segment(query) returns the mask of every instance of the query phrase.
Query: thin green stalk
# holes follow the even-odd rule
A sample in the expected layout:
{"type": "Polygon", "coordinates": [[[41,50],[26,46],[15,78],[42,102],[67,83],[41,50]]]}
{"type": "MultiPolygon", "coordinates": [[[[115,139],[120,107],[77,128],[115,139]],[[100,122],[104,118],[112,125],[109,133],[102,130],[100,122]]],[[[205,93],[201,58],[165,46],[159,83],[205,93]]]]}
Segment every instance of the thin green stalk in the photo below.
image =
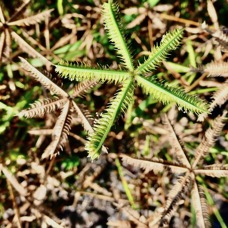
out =
{"type": "Polygon", "coordinates": [[[122,167],[118,158],[116,158],[115,161],[117,167],[118,173],[120,177],[121,181],[123,185],[123,187],[125,191],[127,197],[133,209],[136,209],[137,208],[135,204],[134,199],[129,187],[127,182],[125,178],[124,177],[122,169],[122,167]]]}

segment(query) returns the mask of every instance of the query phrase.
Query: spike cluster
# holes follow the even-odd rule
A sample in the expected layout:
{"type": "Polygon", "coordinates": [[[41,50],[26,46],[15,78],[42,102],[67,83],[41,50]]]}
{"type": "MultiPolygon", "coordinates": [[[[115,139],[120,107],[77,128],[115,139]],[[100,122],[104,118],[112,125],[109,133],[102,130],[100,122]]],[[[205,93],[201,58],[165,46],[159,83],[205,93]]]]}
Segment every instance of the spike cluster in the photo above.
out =
{"type": "Polygon", "coordinates": [[[103,11],[104,24],[110,40],[115,47],[125,69],[123,70],[111,70],[106,67],[93,68],[80,64],[74,64],[62,61],[59,64],[55,65],[57,71],[62,77],[77,81],[92,80],[96,80],[102,82],[113,83],[119,83],[123,85],[119,92],[116,95],[94,126],[94,131],[89,133],[88,142],[86,146],[89,156],[93,159],[97,158],[101,152],[101,148],[112,126],[122,111],[122,114],[128,107],[133,98],[134,92],[134,88],[138,86],[142,87],[146,94],[150,94],[156,99],[166,104],[174,102],[184,110],[191,111],[197,114],[207,112],[207,104],[198,98],[199,97],[189,95],[179,88],[170,86],[166,83],[161,82],[155,78],[149,79],[147,78],[147,74],[155,69],[158,65],[162,63],[168,55],[170,51],[174,50],[179,46],[183,33],[183,29],[177,29],[164,35],[159,45],[155,46],[147,59],[142,63],[137,66],[134,66],[128,41],[127,41],[120,15],[118,5],[111,0],[103,5],[103,11]],[[130,87],[131,92],[128,91],[130,87]],[[129,86],[126,85],[130,82],[129,86]]]}
{"type": "Polygon", "coordinates": [[[24,70],[29,76],[38,81],[47,89],[52,93],[56,95],[54,98],[47,98],[36,102],[32,104],[30,108],[26,110],[22,110],[17,116],[29,118],[38,117],[43,117],[45,114],[58,111],[56,110],[62,110],[56,121],[53,129],[51,132],[52,138],[51,142],[42,155],[42,159],[50,157],[56,156],[63,147],[67,141],[70,132],[72,121],[72,116],[75,111],[81,119],[84,125],[85,129],[89,131],[93,131],[91,126],[88,120],[81,109],[79,107],[73,100],[74,97],[80,96],[88,90],[98,82],[94,81],[87,81],[80,83],[74,88],[73,95],[71,96],[49,78],[44,75],[23,58],[20,58],[22,64],[21,65],[24,70]]]}
{"type": "Polygon", "coordinates": [[[210,227],[208,211],[207,205],[203,190],[197,180],[197,175],[203,175],[211,177],[228,177],[228,165],[222,164],[205,165],[205,166],[200,165],[202,162],[204,157],[220,134],[224,125],[224,121],[226,113],[225,111],[223,115],[216,118],[213,123],[213,128],[210,128],[206,131],[205,136],[196,150],[195,155],[192,162],[190,162],[181,143],[178,138],[176,133],[168,118],[166,116],[166,122],[170,136],[169,140],[172,147],[177,148],[177,156],[181,158],[178,162],[168,161],[170,162],[155,158],[151,159],[137,158],[133,158],[126,155],[121,155],[122,159],[125,164],[144,169],[145,172],[152,171],[155,173],[162,172],[166,170],[178,176],[177,181],[169,192],[164,210],[158,217],[160,222],[159,227],[165,226],[169,226],[170,219],[171,219],[178,207],[180,201],[185,199],[190,190],[192,194],[192,203],[196,213],[197,219],[196,220],[198,227],[210,227]]]}

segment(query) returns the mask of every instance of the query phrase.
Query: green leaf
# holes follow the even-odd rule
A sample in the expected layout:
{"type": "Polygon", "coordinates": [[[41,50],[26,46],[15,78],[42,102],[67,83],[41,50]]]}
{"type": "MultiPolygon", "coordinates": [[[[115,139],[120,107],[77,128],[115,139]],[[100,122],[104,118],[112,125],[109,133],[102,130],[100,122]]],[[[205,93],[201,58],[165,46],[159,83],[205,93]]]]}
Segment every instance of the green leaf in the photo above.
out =
{"type": "Polygon", "coordinates": [[[70,157],[63,160],[62,159],[61,167],[66,170],[69,171],[67,170],[71,170],[76,167],[79,166],[80,162],[80,160],[78,156],[74,155],[70,156],[70,157]]]}
{"type": "Polygon", "coordinates": [[[196,113],[200,113],[207,112],[207,105],[201,100],[195,96],[193,96],[189,95],[179,88],[169,86],[167,83],[159,81],[156,78],[148,79],[141,76],[136,76],[136,80],[141,87],[142,87],[146,94],[150,94],[156,99],[166,104],[173,102],[177,103],[177,105],[181,107],[185,110],[188,110],[196,113]]]}
{"type": "Polygon", "coordinates": [[[179,73],[184,73],[189,72],[190,68],[176,63],[170,62],[166,62],[167,65],[173,70],[179,73]]]}
{"type": "Polygon", "coordinates": [[[66,60],[70,60],[78,58],[83,56],[84,54],[85,56],[85,49],[80,49],[81,43],[82,45],[82,40],[80,40],[72,44],[68,44],[59,48],[55,50],[54,49],[54,54],[59,56],[60,58],[64,58],[66,60]]]}
{"type": "MultiPolygon", "coordinates": [[[[191,40],[187,40],[186,45],[187,51],[189,55],[189,62],[190,66],[194,67],[195,69],[196,67],[196,60],[195,62],[196,57],[194,48],[193,48],[191,40]]],[[[188,79],[187,81],[190,85],[193,82],[196,77],[196,73],[192,73],[188,79]]]]}
{"type": "Polygon", "coordinates": [[[112,0],[108,0],[110,1],[108,3],[104,3],[103,8],[103,12],[105,28],[107,29],[108,35],[109,38],[114,45],[117,50],[117,52],[123,62],[125,67],[130,71],[133,71],[134,69],[131,56],[127,43],[124,33],[124,29],[119,16],[119,9],[118,4],[112,2],[112,0]]]}
{"type": "Polygon", "coordinates": [[[151,8],[158,4],[160,0],[148,0],[148,2],[151,8]]]}
{"type": "Polygon", "coordinates": [[[63,0],[57,0],[57,8],[60,15],[63,15],[64,12],[63,7],[63,0]]]}
{"type": "Polygon", "coordinates": [[[132,207],[135,209],[137,208],[135,202],[134,203],[134,198],[132,194],[128,184],[125,178],[124,177],[124,176],[120,162],[118,158],[116,158],[115,161],[119,175],[121,179],[122,184],[127,197],[132,207]]]}
{"type": "Polygon", "coordinates": [[[110,103],[108,107],[105,111],[97,121],[94,126],[94,132],[90,133],[88,140],[89,138],[89,140],[86,145],[86,151],[87,149],[89,154],[88,156],[93,160],[100,156],[100,152],[101,146],[102,146],[114,122],[121,112],[124,112],[132,101],[133,97],[134,86],[132,81],[131,79],[124,82],[123,86],[112,101],[110,103]]]}
{"type": "Polygon", "coordinates": [[[193,48],[191,40],[187,40],[186,44],[188,55],[189,53],[189,58],[190,66],[197,68],[196,67],[196,63],[195,59],[196,59],[194,48],[193,48]]]}
{"type": "Polygon", "coordinates": [[[174,31],[166,34],[167,35],[164,35],[160,44],[160,46],[155,46],[152,51],[148,58],[144,63],[140,64],[136,71],[139,75],[140,74],[146,73],[152,71],[163,61],[164,61],[167,56],[169,51],[171,50],[175,50],[178,46],[182,37],[183,33],[183,29],[178,29],[174,31]]]}
{"type": "Polygon", "coordinates": [[[104,68],[98,69],[89,67],[82,64],[76,63],[70,63],[65,61],[61,61],[58,65],[55,65],[56,69],[55,69],[57,73],[59,73],[61,77],[67,78],[71,80],[81,81],[88,80],[101,80],[102,82],[106,81],[110,83],[113,82],[117,83],[126,80],[130,75],[131,74],[125,71],[116,70],[112,70],[104,68]]]}

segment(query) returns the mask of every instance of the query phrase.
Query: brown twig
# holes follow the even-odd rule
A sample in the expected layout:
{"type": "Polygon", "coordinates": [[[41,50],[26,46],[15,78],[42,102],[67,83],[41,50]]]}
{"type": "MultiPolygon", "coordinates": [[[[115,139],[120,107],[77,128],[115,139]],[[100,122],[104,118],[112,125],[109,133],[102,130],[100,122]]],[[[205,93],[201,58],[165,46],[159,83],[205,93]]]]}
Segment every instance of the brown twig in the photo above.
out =
{"type": "Polygon", "coordinates": [[[15,197],[10,181],[6,178],[7,185],[10,195],[13,205],[15,216],[16,221],[17,225],[18,228],[22,228],[21,222],[20,219],[20,213],[18,208],[17,205],[15,197]]]}

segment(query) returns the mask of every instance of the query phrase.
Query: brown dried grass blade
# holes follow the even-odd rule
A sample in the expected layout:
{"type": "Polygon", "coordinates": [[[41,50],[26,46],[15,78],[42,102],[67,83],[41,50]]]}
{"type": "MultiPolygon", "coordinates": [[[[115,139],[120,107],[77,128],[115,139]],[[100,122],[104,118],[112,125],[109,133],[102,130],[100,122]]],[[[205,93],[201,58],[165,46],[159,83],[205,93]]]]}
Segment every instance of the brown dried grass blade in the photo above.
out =
{"type": "Polygon", "coordinates": [[[184,173],[188,170],[187,168],[178,164],[173,163],[169,162],[159,159],[155,159],[155,158],[150,160],[148,159],[142,159],[133,158],[124,154],[121,154],[120,156],[124,162],[134,167],[138,167],[144,169],[146,173],[152,171],[157,174],[157,173],[162,172],[166,170],[170,170],[171,172],[179,174],[184,173]]]}
{"type": "Polygon", "coordinates": [[[3,15],[1,4],[0,6],[0,20],[2,23],[6,23],[5,22],[4,13],[3,15]]]}
{"type": "Polygon", "coordinates": [[[201,142],[197,148],[195,152],[195,158],[192,165],[193,170],[199,162],[201,160],[204,158],[210,147],[212,147],[214,144],[216,139],[217,139],[221,132],[225,124],[224,121],[226,119],[225,117],[227,113],[227,111],[224,111],[222,116],[219,116],[213,121],[212,128],[209,128],[206,132],[204,137],[201,142]]]}
{"type": "Polygon", "coordinates": [[[174,148],[175,152],[175,153],[180,161],[181,164],[189,168],[191,167],[191,166],[187,157],[185,153],[185,150],[183,144],[178,137],[175,131],[175,130],[169,120],[167,116],[168,115],[164,115],[164,119],[165,123],[168,127],[169,133],[170,131],[170,137],[169,135],[171,146],[174,148]]]}
{"type": "Polygon", "coordinates": [[[81,110],[75,102],[73,102],[73,104],[74,108],[82,122],[84,129],[90,133],[91,132],[93,132],[93,129],[91,125],[90,124],[90,123],[81,110]]]}
{"type": "Polygon", "coordinates": [[[196,220],[198,227],[206,228],[210,227],[210,223],[208,219],[209,218],[207,205],[206,200],[202,189],[200,186],[199,187],[195,181],[194,184],[192,191],[192,203],[196,213],[196,220]]]}
{"type": "Polygon", "coordinates": [[[26,40],[33,46],[37,46],[41,51],[45,51],[46,49],[45,47],[41,45],[38,41],[29,35],[25,30],[21,28],[21,33],[26,40]]]}
{"type": "MultiPolygon", "coordinates": [[[[224,104],[228,99],[228,84],[227,82],[219,88],[219,90],[214,93],[212,98],[213,100],[213,102],[211,103],[208,111],[209,113],[213,111],[216,106],[220,106],[224,104]]],[[[203,121],[207,116],[207,114],[205,113],[198,115],[198,121],[203,121]]]]}
{"type": "Polygon", "coordinates": [[[45,46],[47,50],[50,50],[50,38],[49,23],[49,17],[45,17],[45,28],[43,33],[44,33],[45,42],[45,46]]]}
{"type": "Polygon", "coordinates": [[[160,222],[160,225],[167,225],[175,212],[177,210],[179,201],[183,199],[188,192],[191,184],[190,183],[192,179],[191,177],[191,173],[187,172],[184,177],[180,177],[176,184],[173,187],[170,192],[169,192],[167,201],[164,212],[163,213],[162,218],[160,222]]]}
{"type": "Polygon", "coordinates": [[[73,32],[72,34],[68,34],[65,36],[60,38],[54,45],[55,46],[52,46],[51,50],[54,51],[54,50],[63,46],[69,42],[75,35],[73,32]]]}
{"type": "Polygon", "coordinates": [[[73,92],[72,97],[77,97],[81,96],[86,93],[86,92],[94,87],[97,83],[97,81],[93,80],[95,81],[87,81],[81,82],[76,85],[74,89],[74,94],[73,92]]]}
{"type": "Polygon", "coordinates": [[[133,21],[128,24],[126,28],[129,29],[141,24],[142,22],[146,17],[147,16],[146,12],[142,14],[141,14],[134,19],[133,21]]]}
{"type": "Polygon", "coordinates": [[[213,101],[210,106],[210,109],[208,110],[212,111],[216,105],[220,106],[224,104],[228,99],[228,82],[226,83],[222,86],[220,87],[218,91],[214,93],[213,97],[213,101]]]}
{"type": "Polygon", "coordinates": [[[21,49],[29,55],[34,58],[38,58],[45,64],[47,65],[45,66],[50,66],[53,64],[43,56],[32,47],[23,39],[16,33],[13,31],[11,31],[11,34],[16,43],[18,44],[21,49]]]}
{"type": "Polygon", "coordinates": [[[11,44],[12,42],[10,34],[9,29],[5,29],[5,46],[4,53],[7,59],[10,59],[11,49],[11,44]]]}
{"type": "Polygon", "coordinates": [[[203,67],[205,73],[206,71],[209,75],[210,76],[215,77],[219,76],[228,77],[228,62],[210,62],[212,63],[205,64],[207,65],[203,67]]]}
{"type": "Polygon", "coordinates": [[[53,129],[32,129],[28,131],[29,134],[34,135],[51,135],[53,131],[53,129]]]}
{"type": "Polygon", "coordinates": [[[27,192],[25,188],[20,184],[12,173],[5,167],[1,164],[0,165],[0,171],[2,171],[5,176],[8,180],[18,193],[22,196],[26,196],[27,192]]]}
{"type": "Polygon", "coordinates": [[[44,75],[34,67],[23,58],[21,57],[19,57],[22,63],[22,68],[28,72],[29,72],[29,76],[40,82],[44,87],[53,93],[58,95],[62,97],[68,97],[68,94],[44,75]]]}
{"type": "Polygon", "coordinates": [[[207,10],[210,17],[213,23],[217,30],[219,28],[218,21],[217,13],[213,4],[211,0],[208,0],[207,3],[207,10]]]}
{"type": "Polygon", "coordinates": [[[5,43],[5,34],[6,33],[2,32],[0,38],[0,63],[2,61],[2,57],[5,43]]]}
{"type": "Polygon", "coordinates": [[[10,22],[8,22],[8,26],[26,26],[35,25],[41,22],[42,21],[44,21],[46,17],[50,17],[51,13],[54,10],[52,9],[45,11],[32,16],[28,17],[18,20],[10,22]]]}
{"type": "Polygon", "coordinates": [[[32,0],[28,0],[24,2],[16,11],[10,18],[8,22],[12,21],[16,18],[21,15],[26,8],[30,2],[32,0]]]}
{"type": "Polygon", "coordinates": [[[214,164],[212,165],[204,166],[203,169],[196,169],[194,170],[195,174],[200,174],[208,176],[220,178],[221,177],[228,177],[228,165],[218,164],[214,164]]]}
{"type": "Polygon", "coordinates": [[[66,98],[58,99],[60,98],[55,98],[53,99],[45,99],[34,102],[36,103],[31,104],[31,108],[24,110],[23,110],[17,115],[20,117],[32,118],[35,117],[42,117],[46,114],[54,111],[61,108],[65,104],[68,99],[66,98]]]}
{"type": "Polygon", "coordinates": [[[94,119],[90,112],[84,104],[77,104],[83,114],[90,124],[92,126],[94,123],[94,119]]]}
{"type": "Polygon", "coordinates": [[[48,158],[49,157],[51,158],[57,154],[62,147],[66,142],[68,134],[69,134],[70,128],[71,123],[72,119],[70,112],[70,101],[68,100],[66,104],[64,106],[61,113],[56,122],[55,126],[53,130],[52,137],[52,141],[46,149],[42,155],[42,159],[48,158]]]}
{"type": "Polygon", "coordinates": [[[37,46],[41,51],[45,51],[46,49],[45,47],[41,45],[38,41],[29,35],[25,30],[21,28],[21,34],[22,34],[25,39],[26,37],[27,42],[28,40],[30,44],[34,46],[37,46]]]}
{"type": "Polygon", "coordinates": [[[222,51],[227,52],[228,50],[228,38],[227,34],[226,34],[221,30],[217,30],[216,32],[212,33],[212,36],[215,37],[216,40],[219,44],[222,50],[222,51]]]}
{"type": "MultiPolygon", "coordinates": [[[[53,132],[52,136],[54,139],[60,137],[62,135],[66,121],[68,115],[70,110],[70,101],[68,100],[65,104],[59,117],[53,130],[53,132]]],[[[68,127],[69,129],[69,126],[68,127]]]]}
{"type": "Polygon", "coordinates": [[[214,37],[216,41],[217,41],[220,46],[222,51],[227,52],[228,50],[228,40],[227,29],[225,27],[221,27],[220,30],[218,27],[216,31],[213,31],[209,29],[207,24],[205,22],[201,24],[202,29],[209,33],[213,37],[214,37]]]}

